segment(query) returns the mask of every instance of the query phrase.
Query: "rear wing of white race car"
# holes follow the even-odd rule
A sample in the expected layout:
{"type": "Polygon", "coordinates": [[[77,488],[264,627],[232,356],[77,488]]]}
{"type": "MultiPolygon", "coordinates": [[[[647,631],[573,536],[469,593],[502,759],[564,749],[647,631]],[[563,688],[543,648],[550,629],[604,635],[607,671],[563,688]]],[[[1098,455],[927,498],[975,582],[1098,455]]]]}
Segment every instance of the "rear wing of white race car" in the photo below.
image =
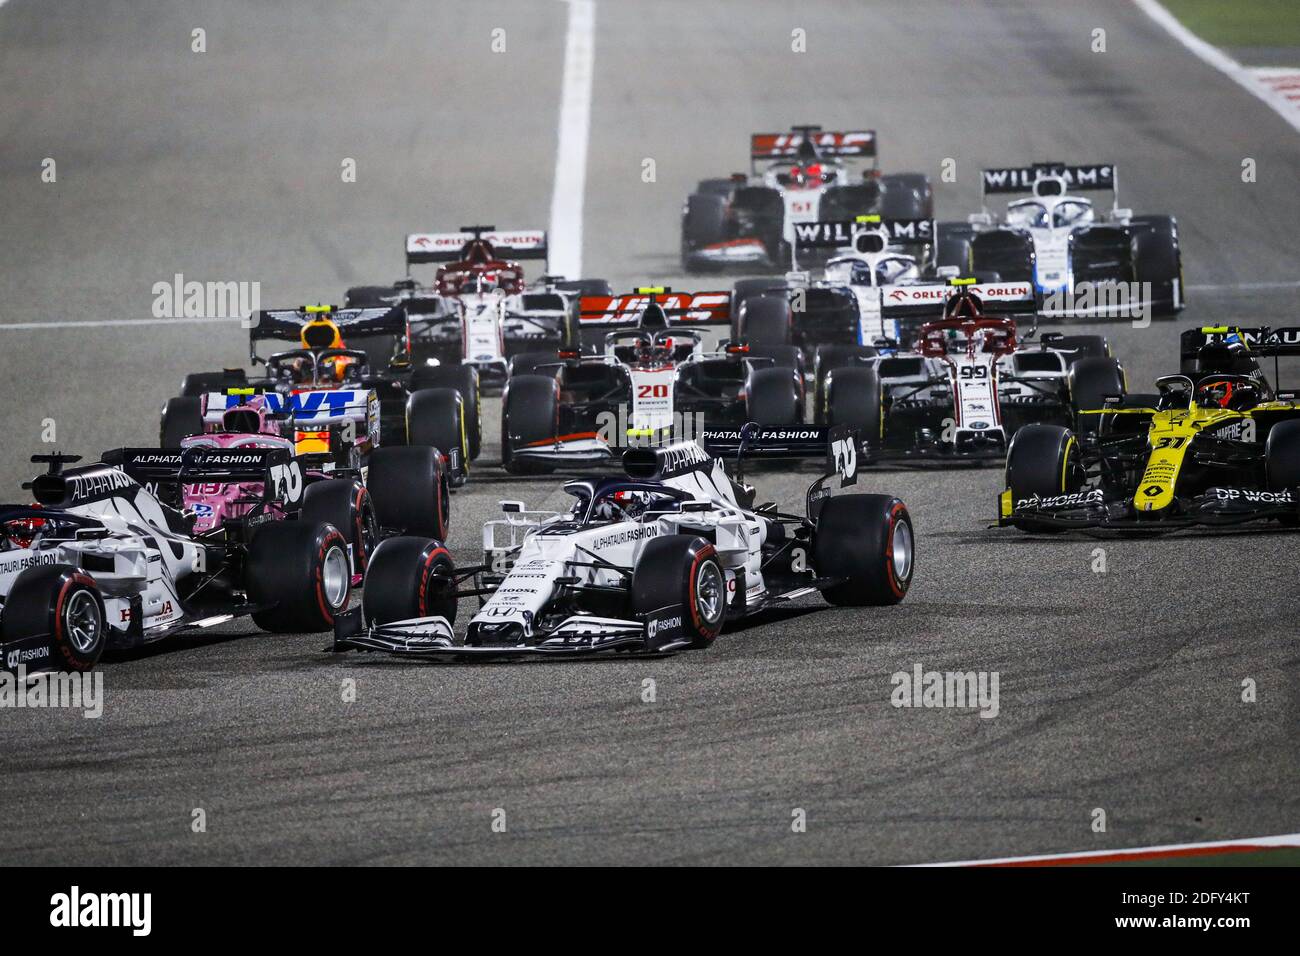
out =
{"type": "Polygon", "coordinates": [[[981,170],[981,204],[984,214],[988,216],[987,199],[990,195],[1036,194],[1041,180],[1063,179],[1067,191],[1074,192],[1100,191],[1112,193],[1114,206],[1118,208],[1118,191],[1117,166],[1109,163],[1085,164],[1069,164],[1057,162],[1042,162],[1020,167],[993,168],[981,170]]]}
{"type": "Polygon", "coordinates": [[[937,232],[935,219],[910,219],[888,218],[877,215],[861,215],[852,220],[820,220],[793,224],[794,238],[792,253],[792,266],[798,272],[798,250],[848,250],[863,254],[883,252],[886,247],[928,248],[933,256],[937,232]]]}
{"type": "Polygon", "coordinates": [[[886,286],[880,287],[882,315],[896,319],[916,318],[926,320],[942,318],[949,299],[962,288],[978,297],[988,315],[1036,316],[1039,310],[1039,298],[1032,283],[979,283],[957,280],[958,284],[948,285],[935,284],[886,286]]]}
{"type": "Polygon", "coordinates": [[[547,234],[544,230],[499,230],[491,226],[463,227],[459,232],[439,233],[418,233],[406,235],[405,254],[407,267],[418,264],[453,262],[463,259],[468,242],[478,239],[486,241],[498,257],[518,260],[531,259],[547,260],[549,252],[547,234]]]}
{"type": "Polygon", "coordinates": [[[580,300],[580,322],[582,327],[633,327],[639,325],[642,314],[652,303],[660,305],[671,323],[685,326],[730,324],[731,293],[727,291],[709,292],[675,292],[665,287],[642,287],[629,294],[610,296],[583,296],[580,300]]]}

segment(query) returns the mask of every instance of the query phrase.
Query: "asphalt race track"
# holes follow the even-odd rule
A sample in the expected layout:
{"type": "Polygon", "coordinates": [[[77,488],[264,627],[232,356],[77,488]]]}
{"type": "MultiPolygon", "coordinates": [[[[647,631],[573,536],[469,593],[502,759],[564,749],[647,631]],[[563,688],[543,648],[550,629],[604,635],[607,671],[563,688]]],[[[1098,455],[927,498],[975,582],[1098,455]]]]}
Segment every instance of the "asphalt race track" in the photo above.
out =
{"type": "MultiPolygon", "coordinates": [[[[871,472],[865,487],[902,496],[919,529],[919,571],[903,606],[862,612],[827,608],[819,598],[722,637],[709,652],[649,660],[442,666],[323,654],[324,635],[267,636],[242,623],[103,665],[107,703],[98,721],[68,711],[0,711],[4,863],[910,863],[1234,838],[1300,830],[1300,595],[1296,535],[1272,531],[1103,540],[989,530],[1002,472],[989,470],[871,472]],[[999,672],[1000,712],[893,708],[891,673],[924,669],[999,672]],[[1257,703],[1240,701],[1245,678],[1258,685],[1257,703]],[[806,810],[807,832],[791,832],[795,808],[806,810]],[[207,832],[191,831],[194,808],[206,811],[207,832]],[[1107,832],[1093,832],[1093,808],[1106,810],[1107,832]],[[340,699],[346,678],[357,681],[357,701],[340,699]]],[[[148,319],[158,280],[259,280],[265,306],[340,300],[345,286],[398,277],[403,234],[487,221],[506,228],[548,226],[567,18],[563,3],[10,2],[0,7],[0,327],[0,338],[3,498],[20,501],[46,418],[55,420],[59,449],[84,453],[156,440],[159,408],[187,371],[240,363],[246,341],[236,322],[41,327],[48,322],[148,319]],[[192,29],[206,29],[207,53],[190,52],[192,29]],[[57,183],[40,181],[43,158],[57,160],[57,183]],[[357,160],[357,182],[340,181],[343,158],[357,160]],[[495,27],[506,29],[506,52],[491,52],[495,27]]],[[[1179,216],[1191,305],[1176,322],[1102,325],[1135,387],[1175,368],[1179,328],[1210,322],[1296,324],[1299,135],[1258,101],[1194,58],[1125,0],[877,3],[598,2],[583,271],[615,282],[707,288],[710,280],[677,276],[679,205],[697,179],[743,168],[748,134],[801,122],[879,130],[883,167],[931,174],[942,218],[975,211],[980,167],[1042,159],[1119,164],[1122,204],[1179,216]],[[939,182],[943,159],[957,160],[957,182],[939,182]],[[794,28],[807,30],[807,53],[790,51],[794,28]],[[1108,52],[1089,49],[1096,27],[1107,30],[1108,52]],[[1242,159],[1256,160],[1257,182],[1242,182],[1242,159]],[[655,159],[656,182],[642,181],[643,159],[655,159]]],[[[478,560],[480,527],[503,497],[558,502],[557,480],[507,481],[497,464],[498,405],[488,401],[486,455],[454,502],[452,551],[478,560]]],[[[761,497],[800,509],[811,470],[758,476],[761,497]]]]}

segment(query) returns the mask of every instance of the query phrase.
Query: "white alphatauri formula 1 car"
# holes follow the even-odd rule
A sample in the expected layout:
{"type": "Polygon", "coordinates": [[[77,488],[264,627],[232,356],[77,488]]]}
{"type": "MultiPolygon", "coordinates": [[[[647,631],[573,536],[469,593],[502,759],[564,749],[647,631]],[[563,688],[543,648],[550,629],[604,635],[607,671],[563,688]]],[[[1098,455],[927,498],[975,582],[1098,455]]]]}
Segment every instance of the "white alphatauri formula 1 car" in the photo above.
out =
{"type": "Polygon", "coordinates": [[[566,513],[525,511],[521,502],[502,502],[506,518],[484,525],[484,564],[457,569],[441,542],[424,538],[392,538],[380,545],[372,562],[361,607],[341,616],[335,628],[334,650],[378,650],[415,658],[564,655],[616,649],[651,653],[709,646],[728,622],[818,590],[834,605],[893,605],[904,599],[914,572],[914,538],[910,517],[902,501],[889,495],[836,493],[856,480],[856,436],[813,427],[771,428],[750,424],[737,429],[707,432],[702,440],[625,452],[625,476],[570,481],[563,487],[575,500],[566,513]],[[753,489],[729,475],[720,456],[734,451],[738,468],[746,455],[805,456],[817,448],[828,454],[834,470],[810,486],[805,516],[787,514],[770,504],[753,506],[753,489]],[[461,641],[453,629],[459,599],[473,595],[482,599],[461,641]]]}
{"type": "MultiPolygon", "coordinates": [[[[56,454],[33,457],[49,467],[29,484],[35,505],[0,505],[0,665],[9,670],[90,670],[106,648],[131,649],[183,630],[206,627],[249,613],[261,628],[274,631],[316,631],[328,629],[349,598],[351,572],[347,541],[332,525],[302,520],[274,520],[269,516],[246,537],[201,541],[189,536],[194,516],[167,507],[121,467],[103,462],[65,470],[78,457],[56,454]]],[[[297,505],[306,486],[299,462],[282,449],[217,449],[186,477],[196,482],[260,481],[268,501],[297,505]]]]}

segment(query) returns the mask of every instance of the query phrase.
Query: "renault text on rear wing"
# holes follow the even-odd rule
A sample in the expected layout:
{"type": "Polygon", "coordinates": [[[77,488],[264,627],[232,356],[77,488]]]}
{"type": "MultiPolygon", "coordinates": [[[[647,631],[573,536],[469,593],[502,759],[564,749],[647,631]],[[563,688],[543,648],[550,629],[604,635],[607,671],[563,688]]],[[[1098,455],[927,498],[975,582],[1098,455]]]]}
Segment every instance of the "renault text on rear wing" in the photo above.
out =
{"type": "Polygon", "coordinates": [[[731,292],[691,292],[653,291],[647,289],[624,295],[612,296],[583,296],[580,301],[580,322],[585,325],[636,325],[645,309],[653,302],[661,306],[670,320],[684,324],[730,324],[731,292]]]}
{"type": "Polygon", "coordinates": [[[411,234],[406,237],[405,253],[407,265],[456,261],[462,258],[464,247],[476,237],[487,241],[497,255],[503,258],[524,259],[546,259],[548,254],[547,232],[541,230],[491,230],[471,234],[465,231],[446,233],[421,233],[411,234]]]}
{"type": "Polygon", "coordinates": [[[983,169],[981,181],[983,195],[1026,193],[1033,192],[1035,184],[1042,178],[1050,176],[1064,178],[1068,189],[1076,191],[1117,191],[1117,170],[1113,164],[1076,165],[1061,163],[1040,163],[1021,167],[983,169]]]}
{"type": "Polygon", "coordinates": [[[1275,357],[1300,356],[1300,327],[1278,327],[1204,326],[1185,330],[1181,335],[1180,350],[1182,359],[1195,358],[1204,345],[1219,344],[1246,349],[1256,357],[1275,357]]]}

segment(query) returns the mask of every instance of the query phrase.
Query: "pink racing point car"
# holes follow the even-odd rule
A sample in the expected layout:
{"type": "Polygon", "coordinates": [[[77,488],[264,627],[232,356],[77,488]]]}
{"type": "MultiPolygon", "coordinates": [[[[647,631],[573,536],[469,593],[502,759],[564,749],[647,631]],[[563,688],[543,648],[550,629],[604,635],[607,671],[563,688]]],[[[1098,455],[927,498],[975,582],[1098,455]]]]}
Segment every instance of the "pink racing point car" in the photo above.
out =
{"type": "Polygon", "coordinates": [[[258,526],[270,521],[301,520],[331,524],[343,534],[349,548],[354,586],[361,584],[373,550],[384,537],[402,534],[423,534],[445,539],[449,523],[449,484],[436,448],[416,446],[381,448],[371,452],[367,468],[337,468],[329,454],[296,454],[295,440],[283,431],[294,426],[287,416],[272,412],[263,394],[250,394],[239,404],[229,408],[202,433],[182,439],[179,449],[122,449],[123,469],[180,511],[191,522],[190,533],[197,538],[248,542],[258,526]]]}

